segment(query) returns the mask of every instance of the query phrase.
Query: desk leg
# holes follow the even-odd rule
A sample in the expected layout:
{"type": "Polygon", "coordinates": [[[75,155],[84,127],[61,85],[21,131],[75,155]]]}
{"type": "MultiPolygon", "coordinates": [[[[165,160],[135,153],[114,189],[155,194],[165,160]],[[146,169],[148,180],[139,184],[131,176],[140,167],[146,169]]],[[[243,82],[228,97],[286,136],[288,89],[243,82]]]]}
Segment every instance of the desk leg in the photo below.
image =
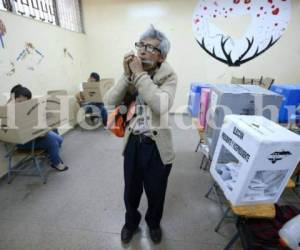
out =
{"type": "Polygon", "coordinates": [[[218,232],[220,228],[222,223],[223,223],[224,220],[227,216],[230,211],[230,207],[228,207],[221,218],[219,222],[215,228],[214,231],[217,232],[218,232]]]}
{"type": "Polygon", "coordinates": [[[211,162],[209,155],[207,159],[206,157],[206,161],[205,166],[203,169],[204,170],[208,170],[209,167],[211,163],[211,162]]]}
{"type": "Polygon", "coordinates": [[[205,193],[205,198],[209,198],[209,196],[213,189],[213,187],[212,185],[206,194],[205,193]]]}
{"type": "Polygon", "coordinates": [[[232,246],[233,246],[238,239],[239,237],[239,233],[237,232],[231,239],[228,243],[224,249],[225,250],[230,250],[232,246]]]}
{"type": "Polygon", "coordinates": [[[223,205],[222,203],[219,195],[217,189],[217,184],[215,183],[213,183],[212,190],[214,193],[216,197],[217,201],[217,202],[219,205],[220,209],[223,214],[224,216],[226,212],[225,213],[223,209],[223,205]]]}
{"type": "MultiPolygon", "coordinates": [[[[202,154],[202,157],[200,165],[200,169],[203,169],[203,165],[205,156],[206,155],[202,154]]],[[[196,150],[196,152],[197,152],[197,151],[196,150]]]]}
{"type": "Polygon", "coordinates": [[[223,205],[221,201],[220,197],[217,190],[217,184],[214,183],[216,182],[214,182],[208,191],[205,195],[205,198],[210,199],[210,197],[209,197],[211,193],[212,192],[213,192],[216,198],[216,200],[211,199],[215,202],[217,202],[222,213],[224,215],[223,205]]]}
{"type": "Polygon", "coordinates": [[[44,184],[45,184],[47,180],[46,179],[46,178],[43,173],[37,158],[34,154],[35,148],[35,139],[32,144],[32,148],[31,149],[32,151],[31,155],[32,153],[32,158],[39,174],[41,179],[42,179],[43,183],[44,184]]]}
{"type": "Polygon", "coordinates": [[[34,155],[34,162],[40,176],[43,181],[43,184],[46,184],[46,180],[47,181],[45,176],[43,174],[39,163],[36,157],[34,155]]]}
{"type": "Polygon", "coordinates": [[[195,152],[198,152],[198,150],[200,146],[201,142],[201,137],[199,141],[199,142],[195,150],[195,152]]]}
{"type": "Polygon", "coordinates": [[[11,155],[9,155],[8,158],[8,170],[7,179],[7,183],[10,184],[11,182],[12,175],[11,177],[12,171],[12,162],[11,155]]]}

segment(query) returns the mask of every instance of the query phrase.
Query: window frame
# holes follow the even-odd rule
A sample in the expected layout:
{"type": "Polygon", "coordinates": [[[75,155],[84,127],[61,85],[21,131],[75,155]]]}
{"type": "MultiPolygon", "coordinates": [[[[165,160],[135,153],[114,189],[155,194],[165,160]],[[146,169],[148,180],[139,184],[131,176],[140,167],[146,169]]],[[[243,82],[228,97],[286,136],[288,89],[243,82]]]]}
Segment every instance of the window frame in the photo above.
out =
{"type": "MultiPolygon", "coordinates": [[[[0,0],[0,8],[0,12],[2,11],[10,13],[27,18],[32,20],[41,22],[62,28],[71,32],[81,33],[85,34],[85,31],[83,23],[82,2],[81,0],[74,0],[78,2],[78,10],[77,7],[75,3],[75,9],[79,12],[79,16],[75,13],[73,14],[77,17],[76,22],[74,22],[75,28],[63,27],[67,25],[62,25],[63,21],[64,20],[60,20],[58,10],[57,4],[57,0],[0,0]],[[26,14],[15,8],[15,4],[22,4],[22,7],[27,6],[29,9],[30,14],[26,14]],[[38,15],[31,15],[31,11],[38,11],[38,15]],[[41,18],[41,15],[44,15],[45,18],[41,18]],[[47,17],[51,16],[51,20],[47,17]],[[44,10],[45,6],[47,8],[44,10]],[[52,6],[49,4],[52,3],[52,6]],[[53,7],[53,9],[50,8],[53,7]]],[[[64,18],[68,18],[65,15],[64,18]]],[[[64,1],[60,0],[58,1],[64,1]]]]}

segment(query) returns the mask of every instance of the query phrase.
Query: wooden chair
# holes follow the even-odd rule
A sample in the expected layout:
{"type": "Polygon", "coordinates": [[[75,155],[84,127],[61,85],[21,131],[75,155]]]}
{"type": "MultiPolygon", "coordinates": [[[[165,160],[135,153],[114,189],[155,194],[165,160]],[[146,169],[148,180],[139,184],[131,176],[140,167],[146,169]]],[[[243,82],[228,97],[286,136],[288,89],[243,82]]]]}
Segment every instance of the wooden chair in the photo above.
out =
{"type": "Polygon", "coordinates": [[[231,79],[231,84],[246,84],[257,85],[261,87],[266,89],[270,89],[275,80],[274,79],[269,77],[265,77],[261,76],[262,77],[258,79],[254,78],[249,78],[241,77],[243,78],[233,77],[231,79]]]}

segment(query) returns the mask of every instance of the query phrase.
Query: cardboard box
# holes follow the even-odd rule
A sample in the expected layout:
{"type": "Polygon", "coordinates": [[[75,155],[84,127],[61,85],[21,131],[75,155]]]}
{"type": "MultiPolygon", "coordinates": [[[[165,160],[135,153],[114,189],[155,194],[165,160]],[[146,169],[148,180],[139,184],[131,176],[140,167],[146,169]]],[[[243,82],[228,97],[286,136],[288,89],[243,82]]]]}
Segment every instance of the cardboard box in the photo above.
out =
{"type": "Polygon", "coordinates": [[[83,94],[85,101],[92,102],[103,102],[103,100],[104,96],[109,89],[113,86],[114,82],[114,80],[112,79],[103,79],[98,82],[91,82],[83,83],[83,94]]]}
{"type": "Polygon", "coordinates": [[[48,96],[47,98],[46,113],[47,125],[52,128],[57,128],[66,124],[69,122],[69,108],[70,110],[69,103],[69,97],[66,95],[56,96],[48,96]]]}
{"type": "Polygon", "coordinates": [[[67,90],[50,90],[52,91],[47,91],[47,95],[54,96],[62,96],[60,95],[66,96],[68,95],[67,90]]]}
{"type": "Polygon", "coordinates": [[[103,99],[105,95],[114,84],[114,79],[103,79],[101,80],[100,81],[101,93],[102,97],[103,99]]]}
{"type": "Polygon", "coordinates": [[[210,156],[213,156],[219,135],[221,127],[223,123],[225,115],[231,114],[246,115],[262,115],[270,119],[271,118],[277,120],[279,110],[282,100],[282,96],[271,91],[267,90],[255,85],[216,84],[212,86],[211,91],[208,116],[205,132],[205,136],[209,147],[210,156]],[[270,113],[267,107],[271,105],[276,109],[274,114],[270,113]]]}
{"type": "Polygon", "coordinates": [[[80,121],[77,121],[77,115],[80,108],[80,107],[76,99],[77,98],[71,97],[69,99],[69,121],[71,126],[75,126],[80,121]]]}
{"type": "Polygon", "coordinates": [[[24,144],[38,137],[43,136],[51,129],[46,128],[42,129],[25,128],[17,129],[6,129],[2,127],[0,130],[0,141],[17,144],[24,144]]]}
{"type": "Polygon", "coordinates": [[[1,122],[0,133],[0,141],[2,141],[19,144],[23,144],[35,138],[45,134],[49,130],[47,125],[46,116],[46,98],[35,98],[30,100],[19,103],[11,103],[4,106],[0,106],[0,118],[1,122]]]}
{"type": "Polygon", "coordinates": [[[77,118],[78,112],[80,108],[80,107],[75,97],[73,96],[68,96],[69,108],[69,122],[58,128],[59,133],[62,135],[74,128],[80,121],[81,120],[77,118]]]}
{"type": "Polygon", "coordinates": [[[261,116],[248,116],[228,115],[225,118],[212,162],[210,171],[214,179],[222,189],[227,199],[234,205],[240,205],[258,203],[276,203],[280,197],[299,161],[300,143],[300,136],[261,116]],[[232,160],[224,162],[222,154],[230,152],[232,160]]]}
{"type": "Polygon", "coordinates": [[[46,125],[46,98],[42,97],[40,98],[35,98],[19,103],[10,103],[0,107],[0,115],[1,125],[12,127],[24,128],[31,127],[39,125],[46,125]]]}

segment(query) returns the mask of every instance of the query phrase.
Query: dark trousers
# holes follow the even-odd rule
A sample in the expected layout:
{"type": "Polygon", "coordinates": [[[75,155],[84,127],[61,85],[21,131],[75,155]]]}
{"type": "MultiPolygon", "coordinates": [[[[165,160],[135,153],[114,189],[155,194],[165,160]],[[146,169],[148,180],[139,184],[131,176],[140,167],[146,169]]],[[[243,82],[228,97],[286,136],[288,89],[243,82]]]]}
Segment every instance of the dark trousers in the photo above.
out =
{"type": "Polygon", "coordinates": [[[93,113],[94,111],[96,112],[100,112],[103,124],[105,127],[107,124],[107,118],[108,116],[107,111],[103,103],[91,102],[87,102],[89,103],[84,103],[83,107],[85,108],[85,112],[88,113],[93,113]]]}
{"type": "MultiPolygon", "coordinates": [[[[63,137],[60,136],[56,130],[55,132],[51,131],[48,132],[45,136],[36,138],[35,141],[35,149],[43,149],[48,153],[51,163],[55,166],[59,165],[59,163],[62,163],[61,158],[60,160],[59,152],[61,145],[63,141],[63,137]]],[[[31,149],[33,141],[29,141],[31,142],[28,142],[23,145],[16,145],[21,149],[31,149]]]]}
{"type": "Polygon", "coordinates": [[[124,176],[125,182],[124,199],[126,208],[125,221],[126,228],[133,230],[137,228],[141,219],[141,215],[138,210],[141,197],[144,188],[148,201],[148,208],[145,219],[150,228],[156,228],[159,226],[162,217],[168,178],[172,165],[164,165],[161,160],[156,144],[149,138],[142,137],[138,135],[131,135],[127,144],[124,154],[124,176]]]}

